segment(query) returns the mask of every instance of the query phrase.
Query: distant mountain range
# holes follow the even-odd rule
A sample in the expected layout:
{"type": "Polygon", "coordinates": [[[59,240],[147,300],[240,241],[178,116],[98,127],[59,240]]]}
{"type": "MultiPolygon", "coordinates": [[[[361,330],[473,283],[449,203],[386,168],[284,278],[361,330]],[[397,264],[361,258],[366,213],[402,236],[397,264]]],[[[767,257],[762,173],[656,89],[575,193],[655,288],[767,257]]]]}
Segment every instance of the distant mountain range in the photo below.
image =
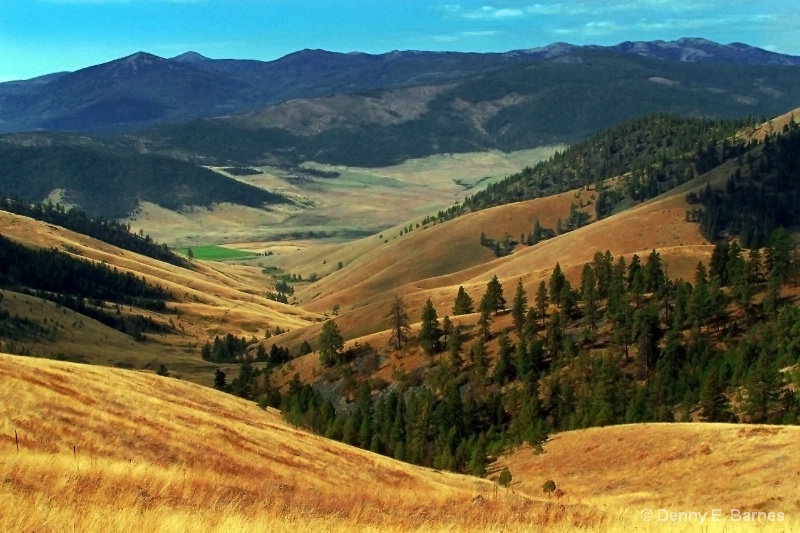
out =
{"type": "Polygon", "coordinates": [[[347,54],[305,50],[272,62],[209,59],[192,52],[168,60],[144,53],[70,73],[60,73],[25,81],[0,84],[0,132],[14,132],[0,136],[0,193],[40,202],[59,190],[62,198],[100,216],[124,217],[145,200],[175,211],[186,205],[212,205],[223,201],[258,207],[289,201],[283,197],[200,167],[271,165],[295,169],[307,161],[338,165],[380,167],[435,154],[495,150],[511,151],[558,144],[571,144],[636,117],[658,113],[719,118],[769,117],[800,107],[800,60],[740,44],[722,45],[694,38],[671,42],[623,43],[613,47],[557,45],[498,54],[395,52],[381,55],[347,54]]]}
{"type": "Polygon", "coordinates": [[[590,51],[597,51],[692,63],[749,66],[799,66],[800,58],[770,52],[738,43],[722,45],[701,39],[681,39],[677,41],[627,42],[611,47],[581,46],[558,43],[546,47],[500,53],[469,53],[398,51],[377,55],[358,53],[343,54],[316,50],[304,50],[270,62],[250,60],[213,60],[191,51],[169,60],[142,52],[118,60],[72,72],[57,73],[29,80],[0,83],[0,133],[44,130],[104,134],[132,133],[155,125],[247,112],[299,98],[310,98],[402,87],[438,85],[504,68],[549,60],[565,59],[590,51]]]}

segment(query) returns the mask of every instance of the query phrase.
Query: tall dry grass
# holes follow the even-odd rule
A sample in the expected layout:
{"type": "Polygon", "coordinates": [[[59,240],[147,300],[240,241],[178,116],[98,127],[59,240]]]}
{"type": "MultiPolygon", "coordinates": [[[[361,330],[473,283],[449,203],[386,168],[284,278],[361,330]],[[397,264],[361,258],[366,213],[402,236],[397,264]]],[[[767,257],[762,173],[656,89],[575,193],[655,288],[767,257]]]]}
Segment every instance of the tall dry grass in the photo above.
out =
{"type": "MultiPolygon", "coordinates": [[[[474,531],[677,531],[695,528],[699,524],[643,522],[638,507],[627,502],[595,501],[588,497],[547,498],[535,484],[524,484],[522,468],[516,466],[514,489],[499,489],[490,481],[412,466],[299,431],[285,424],[274,411],[264,412],[251,403],[192,384],[128,371],[0,355],[0,528],[4,531],[152,531],[156,532],[213,531],[387,531],[391,532],[474,531]]],[[[757,531],[790,531],[797,522],[791,515],[787,521],[759,526],[757,531]]],[[[719,523],[703,525],[704,531],[740,531],[742,524],[719,523]]],[[[588,455],[577,455],[576,460],[586,465],[588,455]]],[[[627,489],[634,494],[639,488],[633,485],[627,489]]]]}

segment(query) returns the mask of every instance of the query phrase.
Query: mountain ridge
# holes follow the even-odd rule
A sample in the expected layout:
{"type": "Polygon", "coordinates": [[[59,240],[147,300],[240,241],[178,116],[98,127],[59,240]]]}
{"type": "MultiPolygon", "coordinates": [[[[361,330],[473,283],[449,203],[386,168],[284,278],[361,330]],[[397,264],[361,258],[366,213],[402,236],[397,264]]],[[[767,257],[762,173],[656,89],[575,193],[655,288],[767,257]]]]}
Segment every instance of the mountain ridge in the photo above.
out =
{"type": "Polygon", "coordinates": [[[500,53],[396,51],[383,54],[343,53],[306,49],[289,54],[273,61],[212,59],[191,51],[169,59],[141,51],[123,58],[69,72],[0,84],[0,134],[43,129],[100,134],[129,133],[153,125],[248,111],[294,99],[415,85],[436,84],[518,63],[563,57],[582,51],[595,50],[692,62],[750,65],[800,65],[800,58],[767,51],[739,43],[721,45],[701,39],[681,39],[677,41],[628,42],[613,46],[580,46],[558,43],[540,48],[514,50],[500,53]]]}

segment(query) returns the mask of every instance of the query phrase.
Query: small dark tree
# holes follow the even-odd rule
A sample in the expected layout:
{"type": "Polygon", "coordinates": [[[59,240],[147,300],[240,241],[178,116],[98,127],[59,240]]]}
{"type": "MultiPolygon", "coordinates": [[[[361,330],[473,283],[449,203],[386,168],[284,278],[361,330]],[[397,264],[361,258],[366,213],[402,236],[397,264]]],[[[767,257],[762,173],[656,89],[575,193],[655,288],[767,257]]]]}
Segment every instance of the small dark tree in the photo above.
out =
{"type": "Polygon", "coordinates": [[[329,367],[334,365],[338,362],[344,347],[344,340],[335,321],[336,320],[329,320],[324,323],[320,332],[318,341],[319,345],[320,361],[323,366],[329,367]]]}
{"type": "Polygon", "coordinates": [[[547,480],[542,486],[542,491],[548,495],[548,497],[552,496],[552,493],[556,491],[557,487],[556,488],[556,483],[552,480],[547,480]]]}
{"type": "Polygon", "coordinates": [[[441,329],[442,337],[442,343],[444,346],[448,346],[449,339],[452,334],[454,330],[453,324],[448,315],[445,315],[442,324],[442,331],[441,329]]]}
{"type": "Polygon", "coordinates": [[[437,352],[440,348],[439,338],[441,337],[442,333],[439,327],[437,312],[430,298],[428,298],[421,314],[421,323],[418,338],[420,345],[429,355],[437,352]]]}
{"type": "Polygon", "coordinates": [[[566,278],[562,271],[559,263],[557,263],[553,271],[549,281],[549,290],[552,303],[559,305],[561,304],[559,299],[566,281],[566,278]]]}
{"type": "Polygon", "coordinates": [[[161,376],[168,377],[170,374],[166,366],[162,363],[158,367],[157,371],[157,375],[161,376]]]}
{"type": "Polygon", "coordinates": [[[299,348],[299,352],[298,355],[301,356],[311,353],[313,350],[310,344],[307,340],[304,340],[299,348]]]}
{"type": "Polygon", "coordinates": [[[491,300],[484,297],[481,301],[480,312],[480,316],[477,323],[481,337],[484,341],[488,341],[491,336],[491,321],[492,323],[491,313],[492,309],[491,300]]]}
{"type": "Polygon", "coordinates": [[[481,302],[481,309],[483,310],[484,305],[489,309],[493,311],[495,315],[506,308],[506,301],[504,297],[502,285],[495,274],[492,279],[488,282],[486,291],[481,302]]]}
{"type": "Polygon", "coordinates": [[[401,350],[408,337],[409,329],[409,323],[404,303],[401,296],[396,295],[391,305],[390,312],[388,316],[391,322],[392,335],[390,341],[394,345],[396,349],[401,350]]]}
{"type": "Polygon", "coordinates": [[[452,311],[454,316],[473,313],[474,311],[473,307],[474,303],[472,299],[461,285],[457,293],[452,311]]]}
{"type": "Polygon", "coordinates": [[[518,281],[514,298],[512,304],[512,316],[515,330],[519,339],[521,337],[526,316],[528,301],[521,276],[518,281]]]}
{"type": "Polygon", "coordinates": [[[213,388],[222,391],[227,391],[228,386],[226,380],[226,374],[218,367],[215,372],[214,383],[213,388]]]}
{"type": "Polygon", "coordinates": [[[538,287],[535,299],[536,309],[538,315],[541,320],[541,327],[544,327],[545,324],[547,308],[549,304],[548,291],[547,287],[544,281],[541,281],[538,287]]]}
{"type": "Polygon", "coordinates": [[[508,467],[506,465],[501,472],[498,479],[498,484],[504,487],[508,487],[512,480],[512,475],[508,467]]]}

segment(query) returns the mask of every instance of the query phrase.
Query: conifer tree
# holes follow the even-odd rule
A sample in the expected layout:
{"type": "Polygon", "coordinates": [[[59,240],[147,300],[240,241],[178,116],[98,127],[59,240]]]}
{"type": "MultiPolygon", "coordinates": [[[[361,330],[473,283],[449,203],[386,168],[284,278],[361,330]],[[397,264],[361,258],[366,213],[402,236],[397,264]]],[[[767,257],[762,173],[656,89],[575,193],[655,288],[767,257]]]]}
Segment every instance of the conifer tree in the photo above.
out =
{"type": "Polygon", "coordinates": [[[748,376],[745,385],[747,396],[744,406],[750,423],[766,423],[770,421],[772,411],[776,408],[780,387],[780,376],[766,349],[760,355],[754,367],[748,376]]]}
{"type": "Polygon", "coordinates": [[[456,370],[460,369],[463,363],[462,352],[463,354],[463,338],[461,324],[454,327],[453,331],[448,340],[447,348],[451,366],[456,370]]]}
{"type": "Polygon", "coordinates": [[[541,327],[544,327],[545,324],[547,308],[549,303],[548,292],[547,287],[544,281],[541,281],[537,290],[535,300],[536,310],[541,320],[541,327]]]}
{"type": "Polygon", "coordinates": [[[584,303],[584,312],[589,330],[593,332],[596,330],[599,317],[599,292],[597,288],[597,284],[594,270],[588,262],[584,267],[582,275],[582,299],[584,303]]]}
{"type": "Polygon", "coordinates": [[[421,323],[418,338],[420,345],[426,353],[431,354],[438,352],[440,347],[439,342],[441,335],[441,331],[439,327],[438,319],[436,310],[430,298],[428,298],[421,314],[421,323]]]}
{"type": "Polygon", "coordinates": [[[472,299],[461,285],[457,293],[452,311],[453,315],[456,316],[474,312],[472,299]]]}
{"type": "Polygon", "coordinates": [[[506,309],[506,301],[504,297],[502,285],[495,274],[492,279],[487,283],[487,287],[481,302],[481,310],[483,310],[484,306],[496,315],[502,310],[506,309]]]}
{"type": "Polygon", "coordinates": [[[320,361],[322,365],[327,367],[332,366],[339,362],[339,358],[344,347],[344,340],[335,321],[336,320],[329,320],[324,323],[320,332],[318,340],[320,356],[320,361]]]}
{"type": "Polygon", "coordinates": [[[508,487],[511,483],[512,479],[512,475],[510,471],[506,465],[501,472],[498,479],[498,484],[504,487],[508,487]]]}
{"type": "Polygon", "coordinates": [[[562,293],[564,285],[566,282],[566,278],[561,269],[560,263],[556,263],[556,264],[549,280],[549,290],[551,302],[557,305],[560,305],[560,297],[562,293]]]}
{"type": "Polygon", "coordinates": [[[516,371],[512,356],[514,351],[514,347],[511,342],[507,334],[503,334],[499,340],[499,349],[497,361],[493,373],[493,384],[502,386],[509,382],[514,380],[516,376],[516,371]]]}
{"type": "Polygon", "coordinates": [[[491,326],[492,320],[491,315],[492,309],[491,299],[485,297],[481,300],[480,311],[480,315],[477,323],[478,325],[480,337],[484,341],[488,341],[491,337],[491,326]]]}
{"type": "Polygon", "coordinates": [[[445,315],[442,324],[442,343],[446,348],[449,344],[449,339],[452,334],[454,330],[454,327],[449,315],[445,315]]]}
{"type": "Polygon", "coordinates": [[[218,367],[215,372],[214,383],[213,388],[222,391],[227,391],[228,385],[227,387],[226,374],[218,367]]]}
{"type": "Polygon", "coordinates": [[[396,349],[401,350],[408,337],[410,331],[408,317],[406,311],[405,305],[401,296],[397,295],[393,299],[388,317],[390,321],[392,333],[390,341],[396,349]]]}
{"type": "Polygon", "coordinates": [[[528,307],[527,295],[521,277],[520,277],[518,281],[514,298],[512,304],[512,316],[516,333],[518,338],[521,338],[524,324],[528,307]]]}
{"type": "Polygon", "coordinates": [[[732,422],[735,418],[732,412],[730,403],[725,393],[724,383],[719,374],[717,366],[713,365],[707,373],[702,386],[700,398],[701,416],[701,420],[709,422],[732,422]]]}

